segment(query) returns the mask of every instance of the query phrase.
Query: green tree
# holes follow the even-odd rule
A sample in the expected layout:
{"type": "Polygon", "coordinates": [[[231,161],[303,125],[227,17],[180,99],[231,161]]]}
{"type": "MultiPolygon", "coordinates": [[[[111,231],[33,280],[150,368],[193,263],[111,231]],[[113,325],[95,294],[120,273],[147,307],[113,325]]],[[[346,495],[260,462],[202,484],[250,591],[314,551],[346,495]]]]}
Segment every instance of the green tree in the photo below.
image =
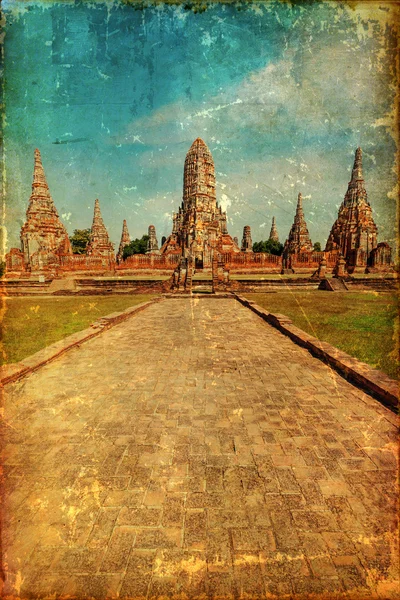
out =
{"type": "Polygon", "coordinates": [[[282,243],[269,239],[267,241],[255,242],[253,245],[253,251],[257,253],[258,252],[262,252],[266,253],[280,256],[283,251],[283,245],[282,243]]]}
{"type": "Polygon", "coordinates": [[[87,229],[75,229],[72,236],[69,238],[72,246],[72,250],[74,254],[85,254],[87,246],[90,240],[91,228],[87,229]]]}
{"type": "Polygon", "coordinates": [[[313,247],[313,251],[316,252],[320,252],[322,251],[321,247],[321,243],[319,242],[315,242],[313,247]]]}
{"type": "Polygon", "coordinates": [[[4,277],[3,276],[5,273],[6,268],[6,264],[5,262],[0,260],[0,277],[4,277]]]}
{"type": "Polygon", "coordinates": [[[147,250],[147,246],[149,238],[149,235],[143,235],[141,239],[136,238],[136,239],[131,241],[130,244],[125,246],[123,252],[123,259],[125,260],[126,258],[135,254],[145,254],[147,250]]]}

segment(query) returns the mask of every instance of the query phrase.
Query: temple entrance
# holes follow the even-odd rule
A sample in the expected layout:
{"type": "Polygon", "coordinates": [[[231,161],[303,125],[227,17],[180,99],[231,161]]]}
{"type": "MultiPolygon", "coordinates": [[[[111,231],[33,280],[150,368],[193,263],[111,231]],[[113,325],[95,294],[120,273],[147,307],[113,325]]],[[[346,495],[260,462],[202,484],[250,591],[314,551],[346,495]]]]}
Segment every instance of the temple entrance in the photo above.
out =
{"type": "Polygon", "coordinates": [[[202,256],[200,257],[197,256],[195,259],[195,270],[202,270],[203,268],[203,260],[202,256]]]}

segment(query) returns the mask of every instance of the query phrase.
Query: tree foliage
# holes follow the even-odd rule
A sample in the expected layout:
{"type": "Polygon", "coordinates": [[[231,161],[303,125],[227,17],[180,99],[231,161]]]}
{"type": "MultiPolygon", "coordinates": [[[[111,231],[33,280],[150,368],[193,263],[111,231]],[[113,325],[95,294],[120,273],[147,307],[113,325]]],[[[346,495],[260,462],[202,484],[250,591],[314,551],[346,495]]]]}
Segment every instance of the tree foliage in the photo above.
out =
{"type": "Polygon", "coordinates": [[[316,252],[320,252],[322,251],[321,247],[321,243],[319,242],[315,242],[313,247],[313,251],[316,252]]]}
{"type": "Polygon", "coordinates": [[[85,254],[87,246],[90,240],[90,236],[91,230],[90,228],[86,229],[75,229],[72,236],[69,238],[72,246],[72,250],[74,254],[85,254]]]}
{"type": "Polygon", "coordinates": [[[266,241],[255,242],[253,245],[253,251],[258,253],[262,252],[279,256],[283,253],[283,244],[274,240],[269,239],[266,241]]]}
{"type": "Polygon", "coordinates": [[[145,254],[147,250],[147,246],[149,238],[149,235],[143,235],[141,239],[136,238],[130,242],[130,244],[125,246],[123,250],[123,260],[127,259],[126,258],[135,254],[145,254]]]}
{"type": "Polygon", "coordinates": [[[6,267],[6,263],[4,261],[0,260],[0,277],[4,277],[3,276],[5,273],[6,267]]]}

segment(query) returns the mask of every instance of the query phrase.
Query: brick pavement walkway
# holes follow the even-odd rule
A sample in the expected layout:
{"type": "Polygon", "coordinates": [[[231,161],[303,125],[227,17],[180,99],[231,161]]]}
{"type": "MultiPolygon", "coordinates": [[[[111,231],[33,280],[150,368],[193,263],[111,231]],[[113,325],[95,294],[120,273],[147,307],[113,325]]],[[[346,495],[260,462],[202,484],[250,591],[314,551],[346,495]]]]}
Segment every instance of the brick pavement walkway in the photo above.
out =
{"type": "Polygon", "coordinates": [[[3,543],[4,565],[9,574],[5,592],[35,597],[57,594],[75,596],[147,598],[172,597],[247,598],[330,593],[329,597],[397,597],[395,533],[396,493],[396,417],[379,403],[350,384],[233,299],[167,299],[70,352],[20,382],[7,386],[4,462],[6,475],[3,543]]]}

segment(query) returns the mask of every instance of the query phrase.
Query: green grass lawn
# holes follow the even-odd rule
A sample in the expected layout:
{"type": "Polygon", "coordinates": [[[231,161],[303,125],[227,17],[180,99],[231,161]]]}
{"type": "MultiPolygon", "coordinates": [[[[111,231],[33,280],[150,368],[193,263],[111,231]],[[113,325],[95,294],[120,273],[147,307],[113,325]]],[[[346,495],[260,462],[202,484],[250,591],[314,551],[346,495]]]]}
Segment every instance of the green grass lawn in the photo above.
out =
{"type": "Polygon", "coordinates": [[[105,297],[99,296],[65,297],[12,297],[2,298],[1,310],[2,340],[0,344],[1,351],[0,356],[1,363],[14,363],[71,334],[84,329],[99,318],[116,311],[122,311],[129,307],[148,300],[154,296],[146,295],[118,296],[114,295],[105,297]]]}
{"type": "Polygon", "coordinates": [[[295,325],[321,340],[327,342],[373,367],[383,371],[393,378],[399,378],[398,345],[398,301],[395,293],[360,292],[330,292],[314,290],[300,292],[285,291],[265,294],[259,293],[244,294],[249,298],[272,313],[279,313],[290,317],[295,325]]]}

